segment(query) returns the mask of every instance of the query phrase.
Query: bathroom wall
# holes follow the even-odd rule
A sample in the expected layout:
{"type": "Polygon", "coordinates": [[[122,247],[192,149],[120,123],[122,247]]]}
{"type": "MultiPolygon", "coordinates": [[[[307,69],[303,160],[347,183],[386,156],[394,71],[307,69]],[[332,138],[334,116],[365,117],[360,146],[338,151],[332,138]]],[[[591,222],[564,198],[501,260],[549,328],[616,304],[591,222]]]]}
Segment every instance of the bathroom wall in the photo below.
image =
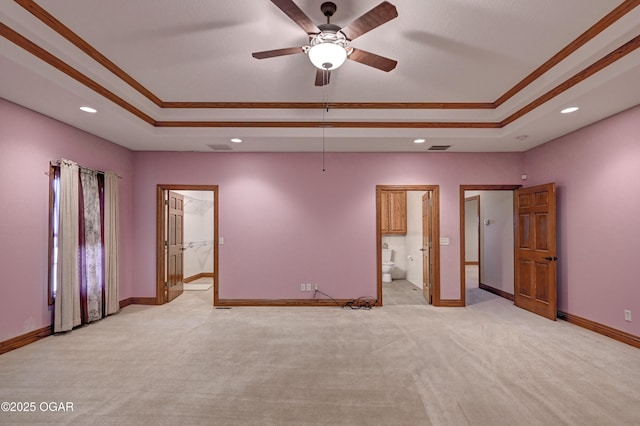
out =
{"type": "MultiPolygon", "coordinates": [[[[50,161],[67,158],[89,168],[114,171],[122,177],[119,182],[120,208],[120,298],[125,299],[132,296],[132,268],[135,263],[132,239],[133,153],[105,140],[0,99],[0,157],[4,161],[0,171],[0,193],[2,200],[13,203],[9,209],[6,205],[1,214],[0,229],[0,241],[4,242],[0,259],[2,274],[0,281],[0,342],[17,336],[43,328],[52,324],[52,306],[48,306],[48,290],[49,179],[48,175],[50,161]]],[[[148,247],[153,250],[154,242],[148,247]]]]}
{"type": "Polygon", "coordinates": [[[184,207],[184,277],[187,278],[203,273],[214,273],[214,267],[213,258],[215,248],[213,238],[213,222],[214,218],[213,199],[213,191],[175,191],[185,196],[184,207]]]}
{"type": "Polygon", "coordinates": [[[406,270],[407,280],[421,289],[423,285],[423,254],[420,250],[423,243],[422,214],[422,196],[426,193],[423,191],[407,191],[407,235],[405,241],[405,246],[406,270]]]}
{"type": "Polygon", "coordinates": [[[638,277],[638,267],[640,232],[639,214],[640,210],[640,120],[640,105],[629,110],[545,144],[526,153],[523,171],[528,174],[527,187],[554,181],[557,187],[558,267],[558,306],[560,310],[639,336],[640,332],[640,283],[638,277]],[[624,321],[624,310],[631,310],[633,322],[624,321]]]}

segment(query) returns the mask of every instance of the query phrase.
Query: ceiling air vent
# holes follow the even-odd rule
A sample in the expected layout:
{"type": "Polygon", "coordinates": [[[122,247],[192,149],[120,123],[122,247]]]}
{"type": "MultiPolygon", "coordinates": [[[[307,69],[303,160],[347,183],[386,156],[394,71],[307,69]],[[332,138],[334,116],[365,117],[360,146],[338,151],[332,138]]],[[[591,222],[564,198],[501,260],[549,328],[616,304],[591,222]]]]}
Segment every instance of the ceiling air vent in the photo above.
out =
{"type": "Polygon", "coordinates": [[[209,147],[214,151],[231,151],[232,149],[233,148],[226,144],[208,144],[209,147]]]}
{"type": "Polygon", "coordinates": [[[428,150],[435,151],[444,151],[450,148],[452,146],[450,145],[434,145],[430,147],[429,146],[428,150]]]}

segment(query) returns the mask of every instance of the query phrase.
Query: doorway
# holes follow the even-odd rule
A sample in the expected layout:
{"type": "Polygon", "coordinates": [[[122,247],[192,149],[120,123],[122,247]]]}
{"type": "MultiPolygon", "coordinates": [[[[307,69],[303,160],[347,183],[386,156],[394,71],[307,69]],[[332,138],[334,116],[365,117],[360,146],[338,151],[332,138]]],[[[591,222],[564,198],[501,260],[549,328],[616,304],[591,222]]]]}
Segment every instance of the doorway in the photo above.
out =
{"type": "Polygon", "coordinates": [[[412,298],[420,304],[440,305],[440,281],[439,222],[439,187],[435,185],[377,185],[376,189],[377,235],[377,306],[383,306],[383,289],[392,286],[398,287],[398,292],[405,293],[402,297],[412,298]],[[392,278],[399,278],[389,282],[389,275],[382,273],[383,262],[382,258],[383,248],[392,249],[394,266],[390,274],[392,278]],[[383,274],[385,281],[383,285],[383,274]]]}
{"type": "Polygon", "coordinates": [[[156,304],[167,303],[182,294],[185,283],[208,281],[213,285],[213,297],[212,304],[216,306],[218,299],[218,240],[218,185],[157,185],[157,275],[156,304]]]}
{"type": "Polygon", "coordinates": [[[515,190],[519,189],[521,185],[461,185],[460,190],[460,203],[461,243],[460,272],[461,276],[460,291],[463,306],[467,306],[467,293],[476,294],[478,289],[485,290],[513,301],[514,275],[514,256],[513,252],[514,242],[513,202],[515,190]]]}

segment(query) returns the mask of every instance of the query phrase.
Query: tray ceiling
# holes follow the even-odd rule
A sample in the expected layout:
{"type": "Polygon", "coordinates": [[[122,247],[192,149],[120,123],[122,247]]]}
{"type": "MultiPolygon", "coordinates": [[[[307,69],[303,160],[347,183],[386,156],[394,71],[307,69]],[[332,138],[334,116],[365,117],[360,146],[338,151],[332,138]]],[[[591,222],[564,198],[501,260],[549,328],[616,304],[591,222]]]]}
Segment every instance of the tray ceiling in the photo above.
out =
{"type": "MultiPolygon", "coordinates": [[[[329,86],[314,87],[315,69],[304,54],[256,60],[250,52],[305,45],[309,37],[269,0],[222,2],[186,0],[37,0],[14,0],[0,4],[0,97],[135,150],[212,151],[211,145],[239,152],[318,151],[371,152],[421,152],[433,145],[451,145],[450,152],[523,151],[639,104],[640,52],[640,0],[585,2],[581,0],[486,0],[426,1],[392,0],[400,16],[353,41],[356,47],[398,60],[397,68],[388,73],[351,61],[332,72],[329,86]],[[558,112],[570,104],[580,106],[579,112],[565,115],[558,112]],[[79,111],[81,105],[93,106],[99,113],[90,115],[79,111]],[[425,144],[412,143],[417,137],[427,139],[425,144]],[[244,140],[240,144],[229,142],[234,136],[244,140]]],[[[338,4],[332,23],[343,26],[377,5],[378,1],[355,0],[338,4]]],[[[298,0],[297,5],[316,23],[326,22],[319,9],[322,1],[298,0]]]]}

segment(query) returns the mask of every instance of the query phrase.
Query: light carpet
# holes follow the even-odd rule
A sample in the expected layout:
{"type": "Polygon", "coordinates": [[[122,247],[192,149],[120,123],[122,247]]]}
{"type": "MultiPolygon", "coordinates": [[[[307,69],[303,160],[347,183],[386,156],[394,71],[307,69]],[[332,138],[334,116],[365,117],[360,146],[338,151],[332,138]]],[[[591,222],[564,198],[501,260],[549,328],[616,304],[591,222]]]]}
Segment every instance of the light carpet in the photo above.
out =
{"type": "Polygon", "coordinates": [[[0,401],[73,402],[74,412],[0,413],[0,424],[219,425],[640,425],[640,350],[561,321],[553,322],[514,307],[510,302],[480,290],[471,290],[467,308],[435,308],[431,306],[388,306],[367,311],[324,307],[214,309],[211,292],[187,292],[164,306],[129,306],[116,315],[64,335],[56,335],[0,356],[0,401]]]}

